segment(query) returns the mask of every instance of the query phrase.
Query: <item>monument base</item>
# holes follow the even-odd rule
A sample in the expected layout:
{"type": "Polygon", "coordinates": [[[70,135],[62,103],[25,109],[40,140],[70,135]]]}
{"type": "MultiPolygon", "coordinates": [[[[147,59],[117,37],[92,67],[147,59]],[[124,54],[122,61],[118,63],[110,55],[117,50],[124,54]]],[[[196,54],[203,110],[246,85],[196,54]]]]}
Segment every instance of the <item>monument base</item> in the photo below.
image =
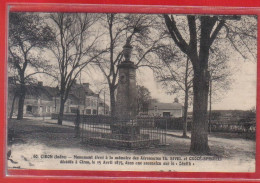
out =
{"type": "Polygon", "coordinates": [[[110,127],[111,133],[98,133],[95,135],[93,134],[85,141],[90,144],[103,146],[121,148],[133,149],[138,148],[145,148],[151,146],[159,145],[160,141],[160,139],[155,138],[151,139],[149,134],[142,134],[141,132],[141,128],[139,125],[129,122],[125,123],[119,123],[111,124],[110,127]]]}
{"type": "Polygon", "coordinates": [[[129,122],[125,123],[121,123],[113,124],[110,125],[111,133],[114,135],[118,135],[124,138],[122,139],[124,140],[136,140],[140,138],[140,126],[139,126],[136,124],[129,122]]]}

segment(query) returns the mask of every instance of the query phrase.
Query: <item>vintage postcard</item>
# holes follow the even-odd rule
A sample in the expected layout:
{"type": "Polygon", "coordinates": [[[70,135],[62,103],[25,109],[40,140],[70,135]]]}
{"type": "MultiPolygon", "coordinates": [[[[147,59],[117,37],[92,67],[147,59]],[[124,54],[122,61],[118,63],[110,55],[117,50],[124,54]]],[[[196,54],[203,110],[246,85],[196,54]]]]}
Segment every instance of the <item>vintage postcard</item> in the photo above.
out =
{"type": "Polygon", "coordinates": [[[7,155],[7,170],[62,170],[168,172],[256,172],[256,103],[257,71],[257,15],[175,14],[100,13],[38,12],[10,12],[8,14],[8,87],[8,98],[6,103],[8,134],[6,151],[7,155]]]}

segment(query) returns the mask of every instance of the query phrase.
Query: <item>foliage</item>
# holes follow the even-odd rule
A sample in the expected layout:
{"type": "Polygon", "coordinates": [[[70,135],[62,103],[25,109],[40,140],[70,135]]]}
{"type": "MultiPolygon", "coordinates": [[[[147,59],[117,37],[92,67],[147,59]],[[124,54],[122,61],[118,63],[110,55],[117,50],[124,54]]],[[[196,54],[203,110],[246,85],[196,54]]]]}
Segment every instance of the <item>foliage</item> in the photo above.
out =
{"type": "Polygon", "coordinates": [[[18,114],[17,119],[23,119],[23,110],[24,100],[26,93],[25,83],[26,85],[32,80],[34,75],[42,73],[51,75],[51,67],[49,63],[42,57],[38,53],[42,51],[45,48],[50,46],[54,37],[53,33],[49,26],[44,23],[42,18],[37,14],[29,13],[9,13],[9,29],[8,48],[9,54],[8,61],[9,59],[8,65],[10,70],[14,71],[14,75],[17,76],[17,80],[20,85],[19,99],[18,110],[18,114]]]}
{"type": "Polygon", "coordinates": [[[9,37],[8,41],[9,59],[9,67],[12,68],[18,72],[18,76],[20,76],[18,79],[19,82],[25,82],[30,80],[33,75],[40,73],[45,73],[50,74],[47,70],[50,70],[50,64],[42,57],[38,53],[42,51],[45,48],[51,46],[54,36],[54,35],[51,29],[48,25],[44,23],[43,19],[38,14],[28,13],[10,13],[9,20],[9,37]],[[25,70],[29,68],[34,71],[25,73],[25,70]]]}
{"type": "Polygon", "coordinates": [[[146,87],[138,85],[137,88],[137,98],[138,112],[148,112],[148,107],[150,103],[151,99],[151,95],[149,90],[146,87]]]}

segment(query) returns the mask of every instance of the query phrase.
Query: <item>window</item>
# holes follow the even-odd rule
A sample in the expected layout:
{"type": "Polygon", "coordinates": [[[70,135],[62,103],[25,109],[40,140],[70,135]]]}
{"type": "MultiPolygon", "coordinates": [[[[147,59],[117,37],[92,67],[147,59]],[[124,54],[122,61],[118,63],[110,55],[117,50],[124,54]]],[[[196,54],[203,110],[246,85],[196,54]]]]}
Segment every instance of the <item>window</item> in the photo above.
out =
{"type": "Polygon", "coordinates": [[[170,115],[171,117],[170,112],[163,112],[163,117],[170,117],[170,115]]]}
{"type": "Polygon", "coordinates": [[[97,110],[95,109],[93,109],[93,115],[96,115],[97,114],[97,110]]]}
{"type": "Polygon", "coordinates": [[[46,112],[49,113],[50,113],[50,107],[48,106],[46,106],[46,112]]]}
{"type": "Polygon", "coordinates": [[[154,108],[155,113],[156,112],[158,112],[158,107],[156,105],[154,108]]]}
{"type": "Polygon", "coordinates": [[[91,114],[91,109],[86,109],[86,114],[91,114]]]}
{"type": "Polygon", "coordinates": [[[30,106],[28,105],[26,109],[27,112],[32,112],[32,106],[30,106]]]}
{"type": "Polygon", "coordinates": [[[71,108],[71,113],[77,113],[77,108],[71,108]]]}
{"type": "Polygon", "coordinates": [[[96,106],[97,102],[95,98],[93,98],[92,101],[92,106],[94,107],[98,106],[97,105],[96,106]]]}

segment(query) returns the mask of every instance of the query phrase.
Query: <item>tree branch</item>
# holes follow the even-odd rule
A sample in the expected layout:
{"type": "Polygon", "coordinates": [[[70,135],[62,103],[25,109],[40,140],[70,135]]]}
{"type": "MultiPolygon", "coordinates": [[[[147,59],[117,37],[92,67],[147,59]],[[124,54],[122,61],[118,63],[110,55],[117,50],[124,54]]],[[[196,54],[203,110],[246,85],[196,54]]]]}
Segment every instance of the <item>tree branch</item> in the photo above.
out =
{"type": "Polygon", "coordinates": [[[174,16],[169,17],[169,15],[164,14],[164,16],[165,22],[168,28],[169,32],[172,37],[174,41],[178,46],[184,53],[188,54],[188,45],[182,37],[176,25],[176,23],[173,17],[174,16]]]}

